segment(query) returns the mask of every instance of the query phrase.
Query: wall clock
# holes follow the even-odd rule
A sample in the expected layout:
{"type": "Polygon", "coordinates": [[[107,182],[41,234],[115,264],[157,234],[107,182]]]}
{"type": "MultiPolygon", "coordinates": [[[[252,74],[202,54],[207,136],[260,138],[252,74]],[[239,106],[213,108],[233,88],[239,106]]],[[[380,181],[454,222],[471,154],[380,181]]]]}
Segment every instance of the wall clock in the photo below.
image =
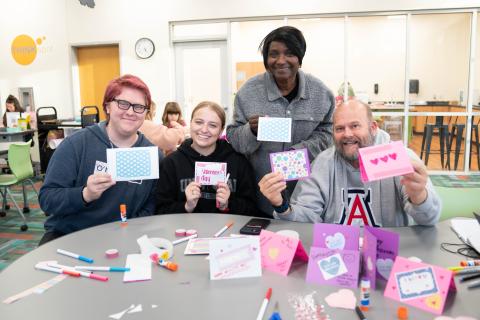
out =
{"type": "Polygon", "coordinates": [[[145,59],[150,58],[153,54],[155,50],[155,48],[154,44],[152,40],[148,38],[141,38],[136,42],[135,47],[135,52],[138,57],[142,59],[145,59]]]}

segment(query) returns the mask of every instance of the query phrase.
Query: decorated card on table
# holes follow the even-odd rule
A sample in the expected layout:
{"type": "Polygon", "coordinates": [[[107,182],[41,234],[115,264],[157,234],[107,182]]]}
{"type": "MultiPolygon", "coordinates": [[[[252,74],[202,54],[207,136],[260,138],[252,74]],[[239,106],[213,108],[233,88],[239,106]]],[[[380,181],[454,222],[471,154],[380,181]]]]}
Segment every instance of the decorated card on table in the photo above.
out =
{"type": "Polygon", "coordinates": [[[252,277],[260,277],[262,274],[260,252],[260,245],[258,237],[232,237],[228,238],[223,238],[217,241],[210,241],[210,257],[209,261],[210,267],[210,279],[213,280],[228,279],[252,277]]]}
{"type": "Polygon", "coordinates": [[[354,288],[358,287],[358,280],[360,268],[360,262],[359,241],[360,229],[355,226],[351,226],[332,224],[314,224],[314,238],[312,246],[310,250],[309,261],[307,272],[306,281],[314,283],[354,288]]]}
{"type": "Polygon", "coordinates": [[[456,289],[453,277],[453,272],[443,268],[419,262],[415,262],[403,257],[397,256],[392,269],[384,292],[384,296],[413,306],[435,314],[442,314],[448,294],[456,289]]]}
{"type": "Polygon", "coordinates": [[[107,149],[107,156],[108,172],[112,177],[113,180],[118,181],[143,180],[154,179],[159,179],[159,160],[158,147],[138,147],[136,148],[113,148],[107,149]]]}
{"type": "Polygon", "coordinates": [[[216,185],[220,182],[225,182],[226,178],[227,170],[227,164],[219,162],[195,162],[195,181],[203,185],[216,185]]]}
{"type": "Polygon", "coordinates": [[[293,150],[281,152],[273,153],[270,154],[270,160],[272,172],[281,172],[283,175],[286,181],[303,179],[310,176],[310,164],[307,149],[301,149],[297,150],[293,150]]]}
{"type": "Polygon", "coordinates": [[[375,289],[376,283],[376,279],[388,280],[395,259],[398,253],[399,247],[399,234],[382,229],[366,226],[364,228],[363,246],[362,249],[362,277],[369,279],[372,289],[375,289]]]}
{"type": "Polygon", "coordinates": [[[388,144],[378,145],[359,149],[359,162],[361,178],[363,182],[375,181],[376,180],[403,175],[414,172],[410,159],[407,154],[406,149],[401,141],[396,141],[388,144]]]}
{"type": "Polygon", "coordinates": [[[290,237],[272,232],[267,230],[262,230],[260,234],[261,256],[262,268],[287,276],[294,259],[297,258],[302,261],[307,262],[308,260],[308,256],[300,240],[296,238],[290,237]]]}
{"type": "Polygon", "coordinates": [[[291,142],[291,134],[292,120],[291,118],[269,117],[259,117],[257,137],[258,142],[259,141],[288,142],[291,142]]]}

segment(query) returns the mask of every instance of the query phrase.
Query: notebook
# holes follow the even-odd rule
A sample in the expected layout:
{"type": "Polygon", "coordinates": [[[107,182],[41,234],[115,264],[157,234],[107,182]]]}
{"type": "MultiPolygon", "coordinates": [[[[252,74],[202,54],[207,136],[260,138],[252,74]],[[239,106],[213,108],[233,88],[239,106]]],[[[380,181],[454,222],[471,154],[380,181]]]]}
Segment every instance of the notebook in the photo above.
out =
{"type": "MultiPolygon", "coordinates": [[[[476,252],[480,254],[480,225],[479,221],[475,219],[461,218],[456,218],[451,220],[451,228],[463,242],[472,247],[476,252]]],[[[480,217],[476,214],[474,214],[477,219],[480,219],[480,217]]]]}

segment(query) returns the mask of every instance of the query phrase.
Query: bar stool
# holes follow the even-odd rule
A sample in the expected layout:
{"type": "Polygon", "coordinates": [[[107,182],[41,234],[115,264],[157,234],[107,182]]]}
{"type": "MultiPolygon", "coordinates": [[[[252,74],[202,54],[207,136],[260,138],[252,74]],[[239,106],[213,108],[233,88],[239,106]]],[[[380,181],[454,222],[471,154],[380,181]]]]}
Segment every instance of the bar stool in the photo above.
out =
{"type": "Polygon", "coordinates": [[[441,163],[443,169],[444,167],[444,159],[445,151],[447,150],[449,138],[448,125],[443,123],[444,119],[444,116],[435,116],[435,124],[428,124],[428,117],[427,115],[426,123],[424,127],[422,142],[420,158],[423,159],[423,155],[425,152],[425,165],[428,165],[428,161],[431,150],[431,145],[433,134],[435,129],[438,129],[439,137],[440,149],[441,163]]]}
{"type": "MultiPolygon", "coordinates": [[[[458,117],[457,115],[454,125],[453,123],[448,144],[448,149],[447,168],[451,171],[450,160],[450,154],[453,140],[456,133],[456,142],[454,158],[454,170],[457,170],[460,152],[463,139],[463,132],[466,125],[457,123],[458,117]],[[454,132],[457,131],[457,133],[454,132]]],[[[474,117],[472,117],[471,124],[471,134],[470,149],[469,162],[471,168],[472,160],[471,162],[474,144],[474,139],[475,137],[475,142],[477,157],[477,163],[480,170],[480,158],[479,153],[480,149],[479,142],[479,127],[480,117],[476,124],[474,122],[474,117]]]]}

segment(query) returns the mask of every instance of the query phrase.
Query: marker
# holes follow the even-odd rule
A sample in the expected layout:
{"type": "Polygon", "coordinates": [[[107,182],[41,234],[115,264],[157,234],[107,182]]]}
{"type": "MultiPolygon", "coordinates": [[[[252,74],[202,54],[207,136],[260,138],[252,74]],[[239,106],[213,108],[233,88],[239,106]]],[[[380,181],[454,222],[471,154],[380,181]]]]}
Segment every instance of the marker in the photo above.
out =
{"type": "Polygon", "coordinates": [[[126,204],[120,204],[120,212],[121,222],[121,226],[126,226],[127,224],[127,211],[126,204]]]}
{"type": "MultiPolygon", "coordinates": [[[[226,176],[224,183],[227,183],[230,175],[230,174],[229,172],[226,176]]],[[[220,205],[218,201],[216,201],[216,208],[220,208],[220,205]]]]}
{"type": "Polygon", "coordinates": [[[57,253],[74,258],[75,258],[88,263],[92,263],[94,262],[93,259],[88,258],[71,252],[65,250],[59,249],[57,249],[57,253]]]}
{"type": "Polygon", "coordinates": [[[41,270],[48,271],[61,274],[64,274],[76,277],[80,277],[80,273],[78,272],[64,269],[60,269],[52,267],[39,263],[35,265],[35,268],[41,270]]]}
{"type": "Polygon", "coordinates": [[[448,270],[456,272],[457,271],[465,269],[465,267],[463,266],[452,266],[454,267],[449,267],[447,268],[448,270]]]}
{"type": "Polygon", "coordinates": [[[361,309],[361,307],[357,306],[355,307],[355,311],[357,315],[360,320],[367,320],[367,319],[363,313],[361,309]]]}
{"type": "Polygon", "coordinates": [[[367,311],[369,310],[370,298],[370,280],[368,279],[362,279],[360,283],[360,305],[362,306],[358,307],[363,311],[367,311]]]}
{"type": "Polygon", "coordinates": [[[479,288],[480,286],[480,280],[478,280],[476,281],[471,283],[468,287],[468,289],[470,289],[479,288]]]}
{"type": "Polygon", "coordinates": [[[478,273],[480,272],[480,266],[476,266],[474,267],[465,267],[464,269],[457,271],[454,272],[455,275],[465,275],[469,274],[478,273]]]}
{"type": "Polygon", "coordinates": [[[118,272],[126,272],[130,271],[130,268],[118,267],[98,266],[75,266],[74,269],[77,270],[97,271],[101,271],[118,272]]]}
{"type": "Polygon", "coordinates": [[[176,271],[178,270],[178,266],[176,263],[160,258],[159,258],[157,253],[154,253],[150,255],[151,260],[156,263],[165,268],[171,271],[176,271]]]}
{"type": "Polygon", "coordinates": [[[235,222],[231,221],[221,229],[216,233],[215,232],[214,237],[218,237],[229,228],[233,225],[233,223],[235,222]]]}
{"type": "Polygon", "coordinates": [[[459,281],[462,282],[475,279],[480,278],[480,272],[472,275],[468,275],[461,278],[460,279],[459,281]]]}
{"type": "Polygon", "coordinates": [[[256,320],[262,320],[267,307],[267,306],[272,294],[272,288],[269,288],[266,293],[266,295],[264,299],[260,309],[257,317],[256,320]]]}
{"type": "Polygon", "coordinates": [[[280,315],[279,312],[279,306],[278,301],[276,301],[274,307],[274,311],[272,315],[270,316],[269,320],[282,320],[280,315]]]}
{"type": "Polygon", "coordinates": [[[460,262],[460,266],[468,267],[469,266],[480,266],[480,260],[465,260],[467,261],[462,261],[460,262]]]}
{"type": "Polygon", "coordinates": [[[48,263],[49,268],[50,267],[57,268],[61,270],[63,270],[71,272],[78,272],[80,276],[81,276],[101,281],[108,281],[108,277],[103,276],[89,272],[79,271],[72,267],[59,264],[54,261],[48,263]]]}
{"type": "Polygon", "coordinates": [[[187,237],[182,238],[172,241],[172,244],[175,245],[176,245],[189,240],[197,237],[198,235],[199,234],[195,234],[187,237]]]}

